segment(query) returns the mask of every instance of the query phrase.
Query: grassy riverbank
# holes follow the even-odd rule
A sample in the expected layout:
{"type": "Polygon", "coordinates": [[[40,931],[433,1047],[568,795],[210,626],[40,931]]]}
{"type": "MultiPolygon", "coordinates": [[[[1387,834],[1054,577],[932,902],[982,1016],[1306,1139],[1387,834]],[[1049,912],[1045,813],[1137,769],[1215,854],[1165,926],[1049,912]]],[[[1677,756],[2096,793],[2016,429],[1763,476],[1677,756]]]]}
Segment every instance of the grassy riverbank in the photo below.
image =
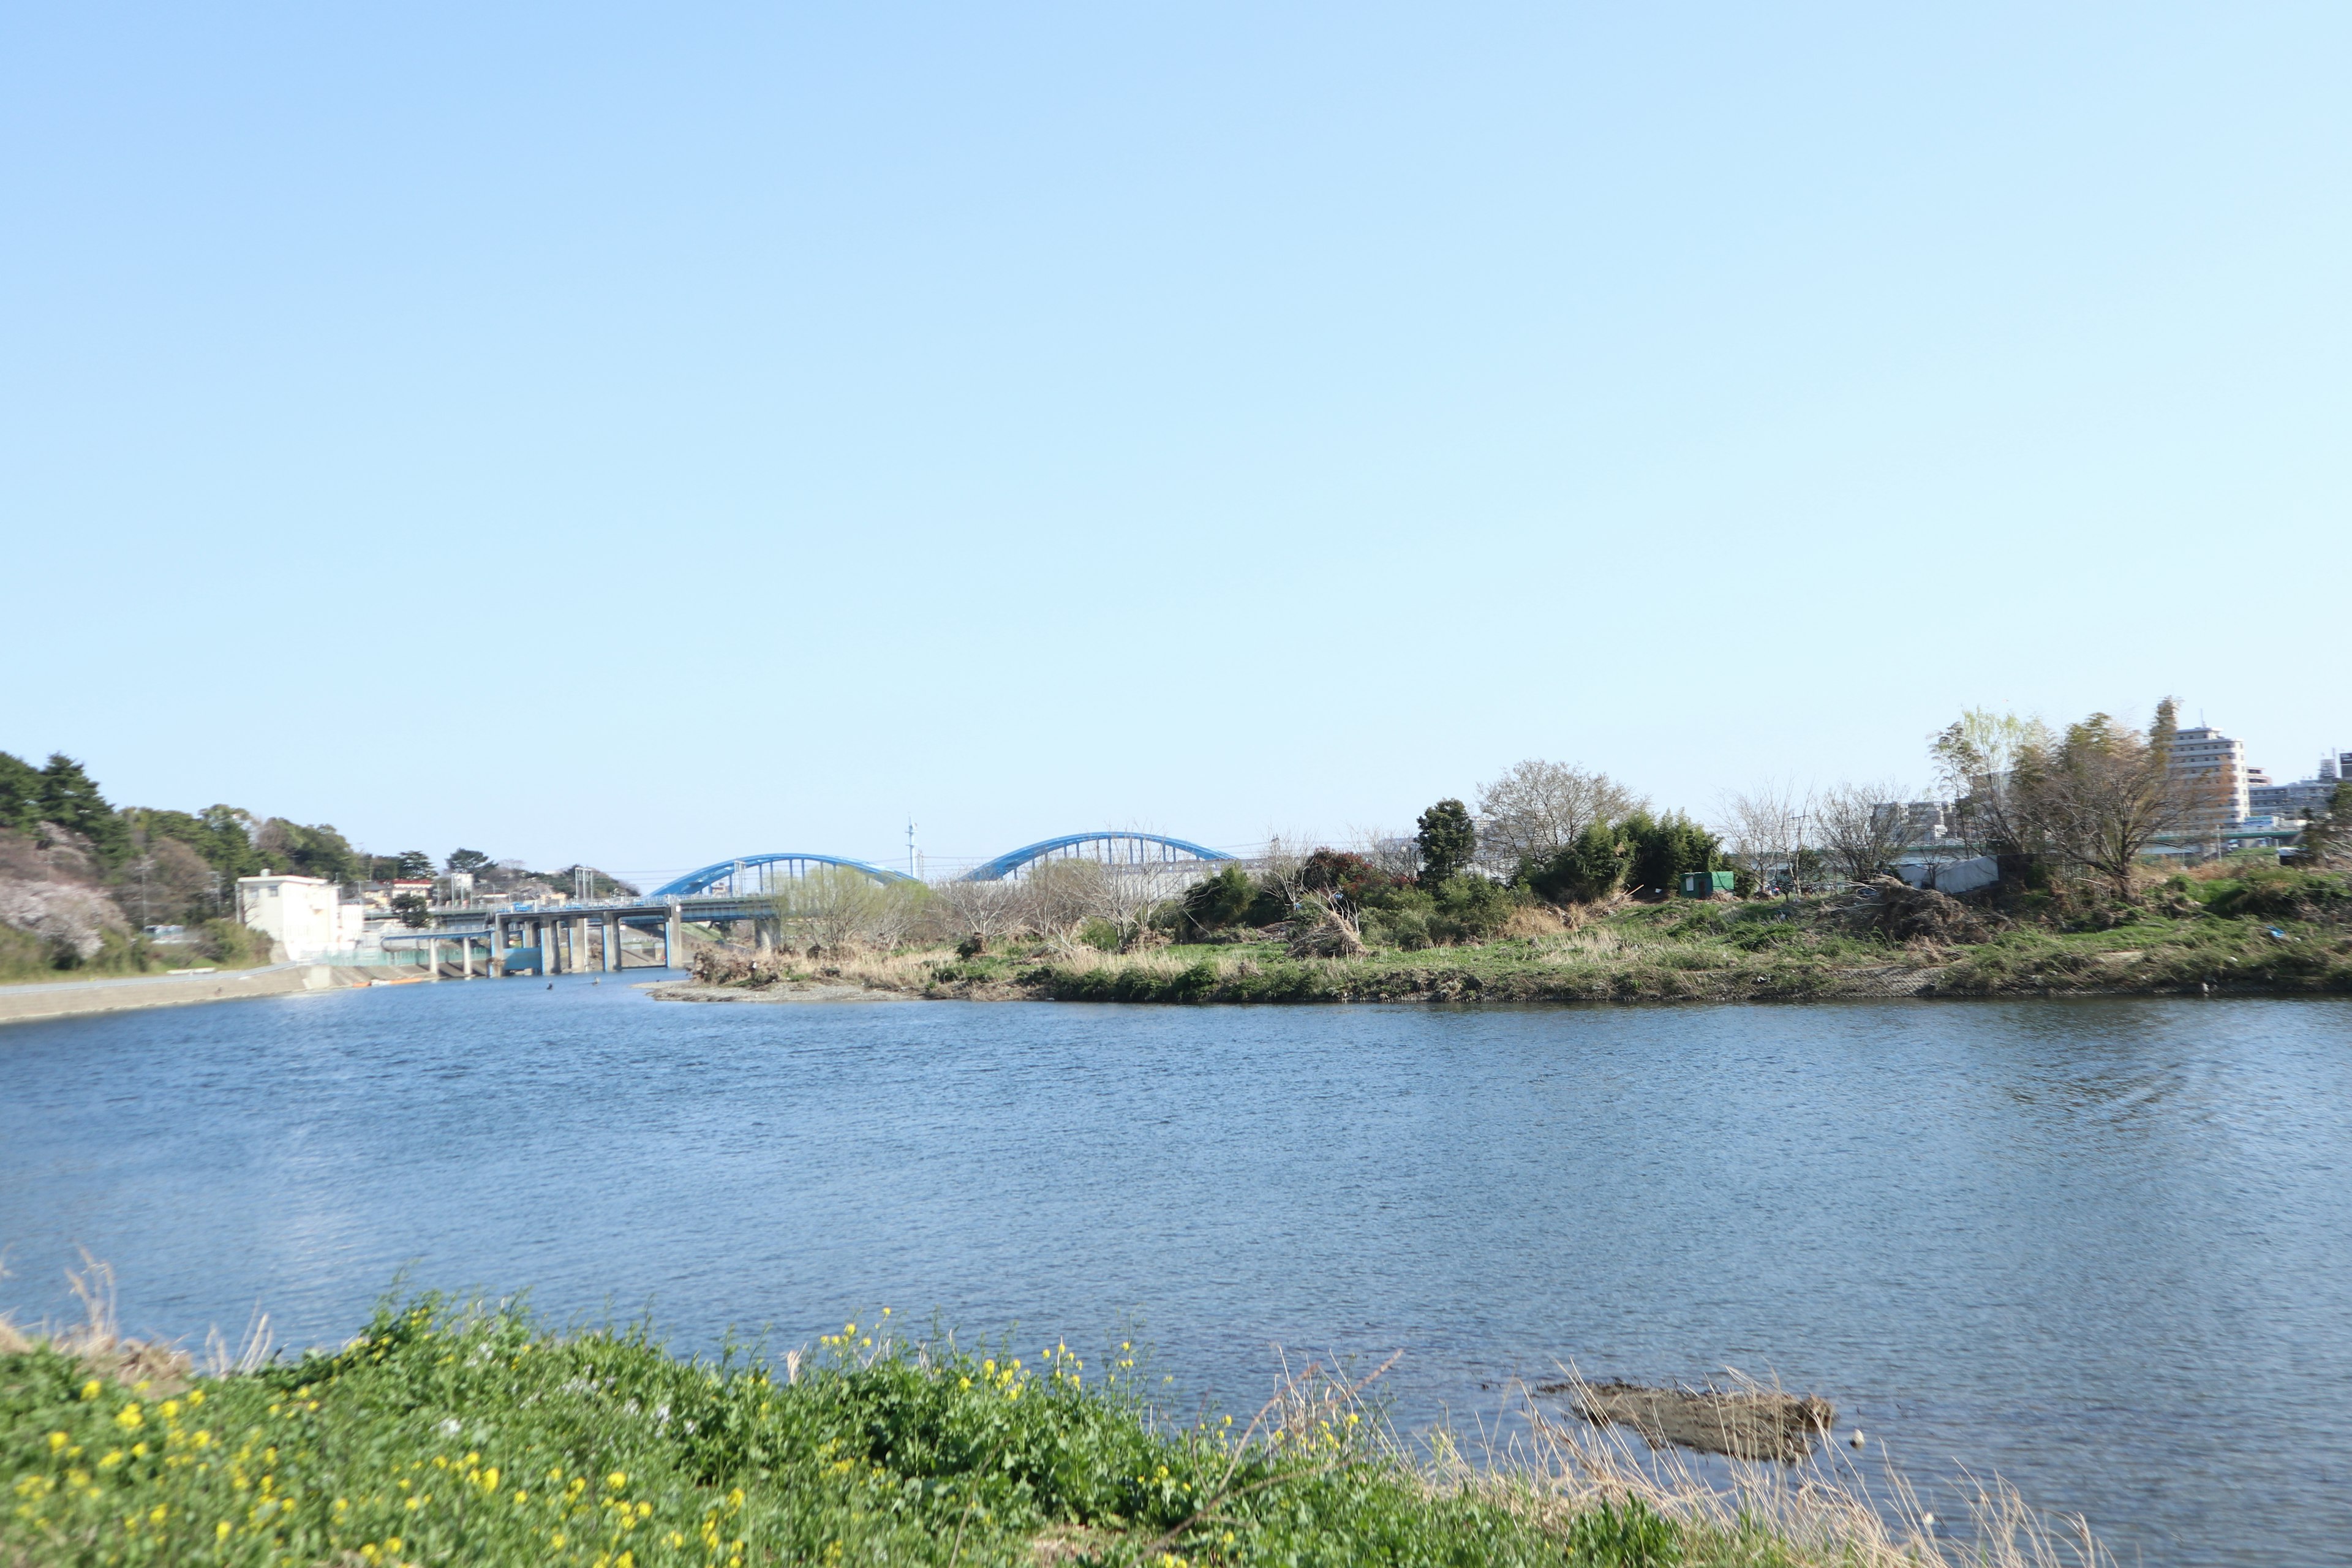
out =
{"type": "Polygon", "coordinates": [[[926,997],[1181,1003],[1276,1003],[1375,1001],[1652,1002],[2088,994],[2352,994],[2352,934],[2333,908],[2245,900],[2240,883],[2205,882],[2164,901],[2107,913],[2094,929],[2070,929],[2060,920],[1974,918],[1967,932],[1939,940],[1882,931],[1848,899],[1638,903],[1581,920],[1485,942],[1328,958],[1294,955],[1279,939],[1166,946],[1119,954],[1076,943],[1025,942],[966,957],[941,946],[825,957],[710,953],[698,967],[705,983],[745,992],[843,983],[926,997]]]}
{"type": "MultiPolygon", "coordinates": [[[[183,1360],[96,1335],[33,1343],[0,1327],[0,1457],[9,1489],[0,1519],[0,1561],[14,1564],[578,1564],[584,1568],[738,1568],[755,1563],[1306,1564],[1875,1565],[1944,1560],[1931,1541],[1885,1522],[1818,1472],[1764,1466],[1738,1495],[1659,1481],[1581,1434],[1553,1430],[1500,1464],[1468,1466],[1443,1437],[1415,1458],[1385,1429],[1356,1385],[1316,1373],[1290,1384],[1255,1416],[1170,1422],[1148,1405],[1127,1346],[1097,1366],[1056,1345],[1032,1354],[894,1339],[887,1319],[847,1326],[810,1356],[704,1362],[674,1357],[640,1332],[550,1333],[515,1310],[469,1310],[430,1297],[383,1312],[345,1350],[211,1377],[190,1375],[183,1360]]],[[[1991,1500],[1979,1562],[2029,1562],[2037,1530],[2009,1500],[1991,1500]]]]}

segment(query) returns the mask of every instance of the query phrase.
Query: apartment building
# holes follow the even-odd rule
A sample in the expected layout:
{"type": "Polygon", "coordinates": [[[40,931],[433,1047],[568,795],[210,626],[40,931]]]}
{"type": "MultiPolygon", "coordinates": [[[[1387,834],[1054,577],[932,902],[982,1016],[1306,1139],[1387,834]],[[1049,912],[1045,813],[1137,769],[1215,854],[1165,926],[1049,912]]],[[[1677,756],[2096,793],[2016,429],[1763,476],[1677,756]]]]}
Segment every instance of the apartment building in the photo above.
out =
{"type": "Polygon", "coordinates": [[[2179,731],[2172,742],[2170,767],[2175,775],[2210,793],[2215,805],[2206,819],[2209,826],[2230,826],[2243,821],[2250,814],[2249,782],[2244,742],[2226,736],[2210,726],[2201,725],[2179,731]]]}

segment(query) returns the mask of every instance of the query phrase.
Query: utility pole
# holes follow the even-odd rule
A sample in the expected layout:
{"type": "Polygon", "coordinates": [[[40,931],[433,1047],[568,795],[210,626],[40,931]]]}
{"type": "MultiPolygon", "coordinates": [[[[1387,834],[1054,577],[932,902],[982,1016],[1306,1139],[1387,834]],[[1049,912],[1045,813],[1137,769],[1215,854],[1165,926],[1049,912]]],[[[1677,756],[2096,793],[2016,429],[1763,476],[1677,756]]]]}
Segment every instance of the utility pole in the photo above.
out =
{"type": "Polygon", "coordinates": [[[917,824],[909,812],[907,826],[908,864],[909,876],[919,880],[921,873],[917,844],[917,824]]]}

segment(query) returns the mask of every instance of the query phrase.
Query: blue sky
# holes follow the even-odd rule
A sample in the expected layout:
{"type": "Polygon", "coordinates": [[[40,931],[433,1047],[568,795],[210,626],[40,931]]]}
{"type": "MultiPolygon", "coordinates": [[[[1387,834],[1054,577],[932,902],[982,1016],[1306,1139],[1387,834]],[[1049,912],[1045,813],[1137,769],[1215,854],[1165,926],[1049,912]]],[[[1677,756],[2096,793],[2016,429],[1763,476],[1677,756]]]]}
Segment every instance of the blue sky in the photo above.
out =
{"type": "Polygon", "coordinates": [[[8,648],[0,750],[79,754],[118,800],[192,807],[219,800],[340,826],[375,849],[454,847],[645,871],[782,847],[899,856],[910,810],[932,854],[978,857],[1060,830],[1133,824],[1215,842],[1392,826],[1531,755],[1584,762],[1697,811],[1757,779],[1925,781],[1924,738],[1968,704],[2140,716],[2174,692],[2287,777],[2352,736],[2345,610],[2352,309],[2352,13],[2340,6],[1228,6],[16,7],[0,19],[0,609],[8,648]]]}

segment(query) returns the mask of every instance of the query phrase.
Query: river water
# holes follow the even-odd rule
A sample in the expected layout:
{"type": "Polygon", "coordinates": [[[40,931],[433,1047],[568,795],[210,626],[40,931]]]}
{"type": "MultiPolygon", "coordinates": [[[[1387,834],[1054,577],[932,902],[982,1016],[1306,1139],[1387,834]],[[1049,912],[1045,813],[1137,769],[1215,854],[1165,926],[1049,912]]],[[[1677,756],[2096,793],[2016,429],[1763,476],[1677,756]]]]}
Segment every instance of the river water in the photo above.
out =
{"type": "Polygon", "coordinates": [[[1140,1329],[1181,1399],[1253,1410],[1269,1387],[1274,1352],[1404,1356],[1386,1382],[1403,1423],[1494,1419],[1512,1375],[1704,1379],[1727,1366],[1825,1396],[1915,1477],[1999,1472],[2041,1509],[2084,1513],[2126,1563],[2227,1564],[2352,1560],[2352,1003],[2149,999],[1626,1009],[1168,1008],[943,1004],[689,1005],[574,977],[321,994],[0,1028],[0,1303],[22,1318],[68,1312],[61,1275],[79,1245],[116,1266],[126,1327],[177,1337],[242,1329],[257,1302],[290,1345],[345,1340],[403,1268],[415,1286],[522,1290],[552,1318],[652,1315],[682,1349],[710,1346],[732,1325],[794,1343],[887,1303],[899,1320],[1093,1347],[1140,1329]]]}

